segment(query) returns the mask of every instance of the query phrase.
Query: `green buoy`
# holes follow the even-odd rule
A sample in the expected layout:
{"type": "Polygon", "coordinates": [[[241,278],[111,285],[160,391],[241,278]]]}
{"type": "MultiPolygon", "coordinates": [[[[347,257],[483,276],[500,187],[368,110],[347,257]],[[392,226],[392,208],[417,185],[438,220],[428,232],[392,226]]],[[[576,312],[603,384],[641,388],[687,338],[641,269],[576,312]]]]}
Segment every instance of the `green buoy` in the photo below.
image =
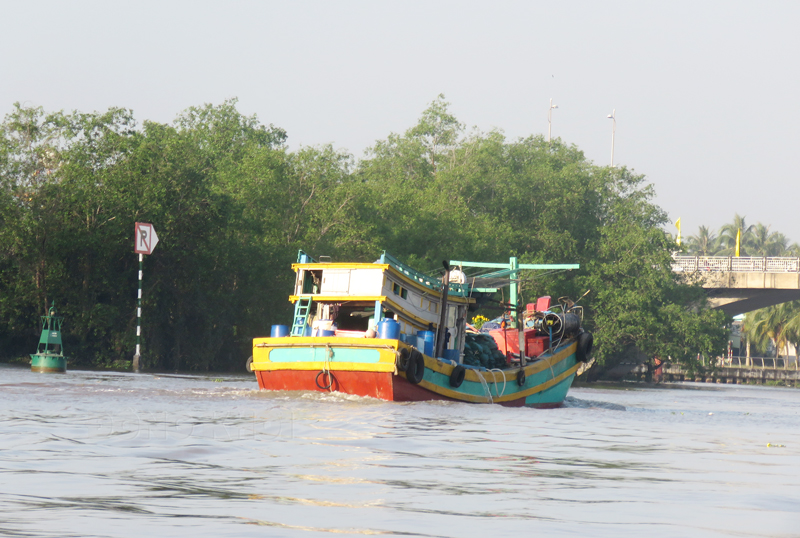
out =
{"type": "Polygon", "coordinates": [[[57,315],[56,309],[53,303],[49,310],[47,315],[41,316],[42,320],[42,331],[36,354],[31,354],[31,369],[33,372],[48,373],[61,373],[66,372],[66,358],[63,354],[63,348],[61,336],[61,326],[63,321],[63,317],[57,315]]]}

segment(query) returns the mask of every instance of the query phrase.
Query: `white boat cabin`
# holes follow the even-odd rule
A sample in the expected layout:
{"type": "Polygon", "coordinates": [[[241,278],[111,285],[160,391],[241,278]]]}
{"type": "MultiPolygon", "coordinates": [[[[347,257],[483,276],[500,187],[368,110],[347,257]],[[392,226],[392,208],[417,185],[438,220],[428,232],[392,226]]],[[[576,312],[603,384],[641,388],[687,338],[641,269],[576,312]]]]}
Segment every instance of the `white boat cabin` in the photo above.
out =
{"type": "MultiPolygon", "coordinates": [[[[441,284],[439,280],[417,272],[384,255],[377,263],[298,263],[292,266],[297,274],[294,293],[290,298],[291,302],[307,305],[308,324],[314,329],[335,331],[336,336],[360,337],[373,335],[372,331],[382,319],[395,319],[400,325],[401,340],[412,342],[418,331],[436,331],[440,321],[441,284]]],[[[463,350],[467,309],[472,300],[465,285],[450,284],[447,302],[447,314],[445,322],[448,332],[446,349],[458,351],[446,353],[450,357],[460,357],[463,350]]]]}

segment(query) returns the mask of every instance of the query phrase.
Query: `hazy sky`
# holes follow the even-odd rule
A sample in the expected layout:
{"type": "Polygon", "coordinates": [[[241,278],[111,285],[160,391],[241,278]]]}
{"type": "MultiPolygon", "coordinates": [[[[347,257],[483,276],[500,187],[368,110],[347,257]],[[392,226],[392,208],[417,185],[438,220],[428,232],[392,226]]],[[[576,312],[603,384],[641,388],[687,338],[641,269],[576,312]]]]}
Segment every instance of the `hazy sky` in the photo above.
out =
{"type": "Polygon", "coordinates": [[[483,130],[502,129],[509,138],[547,132],[548,99],[554,98],[553,135],[579,147],[598,165],[610,163],[612,124],[607,115],[617,109],[615,160],[647,176],[657,189],[657,202],[673,220],[681,216],[684,235],[694,234],[701,223],[716,229],[738,212],[800,242],[800,181],[797,164],[800,127],[800,2],[673,1],[587,2],[496,1],[490,2],[270,1],[49,2],[0,0],[0,115],[7,115],[15,101],[54,110],[100,111],[114,105],[132,109],[137,119],[170,122],[183,108],[238,97],[240,110],[288,131],[290,148],[328,143],[359,156],[378,139],[413,126],[426,106],[442,92],[461,122],[483,130]]]}

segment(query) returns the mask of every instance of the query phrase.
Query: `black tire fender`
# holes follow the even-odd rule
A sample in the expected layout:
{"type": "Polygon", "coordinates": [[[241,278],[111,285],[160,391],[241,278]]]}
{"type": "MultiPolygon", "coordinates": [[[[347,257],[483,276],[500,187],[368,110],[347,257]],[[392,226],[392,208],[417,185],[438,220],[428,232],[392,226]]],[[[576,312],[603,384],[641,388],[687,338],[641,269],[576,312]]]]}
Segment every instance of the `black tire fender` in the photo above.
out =
{"type": "Polygon", "coordinates": [[[315,379],[315,383],[320,390],[329,390],[332,386],[334,381],[334,377],[331,371],[321,370],[317,375],[315,379]],[[328,375],[328,383],[324,386],[320,384],[320,376],[323,376],[323,381],[325,380],[324,375],[328,375]]]}
{"type": "Polygon", "coordinates": [[[577,342],[576,359],[581,362],[587,362],[591,353],[593,346],[593,336],[591,332],[583,332],[578,337],[577,342]]]}
{"type": "Polygon", "coordinates": [[[251,355],[246,361],[246,365],[245,365],[247,373],[251,373],[253,372],[252,365],[253,360],[253,356],[251,355]]]}
{"type": "Polygon", "coordinates": [[[425,369],[424,356],[417,350],[412,350],[410,354],[406,371],[406,379],[411,383],[417,385],[423,378],[425,369]]]}
{"type": "Polygon", "coordinates": [[[449,381],[451,387],[456,388],[460,387],[463,382],[465,378],[466,368],[461,365],[456,365],[453,369],[449,381]]]}
{"type": "Polygon", "coordinates": [[[517,374],[516,379],[518,386],[521,387],[525,385],[526,379],[526,375],[524,369],[520,368],[520,369],[517,374]]]}
{"type": "Polygon", "coordinates": [[[407,348],[403,348],[399,350],[398,359],[398,370],[403,371],[407,371],[409,367],[410,361],[411,350],[407,348]]]}

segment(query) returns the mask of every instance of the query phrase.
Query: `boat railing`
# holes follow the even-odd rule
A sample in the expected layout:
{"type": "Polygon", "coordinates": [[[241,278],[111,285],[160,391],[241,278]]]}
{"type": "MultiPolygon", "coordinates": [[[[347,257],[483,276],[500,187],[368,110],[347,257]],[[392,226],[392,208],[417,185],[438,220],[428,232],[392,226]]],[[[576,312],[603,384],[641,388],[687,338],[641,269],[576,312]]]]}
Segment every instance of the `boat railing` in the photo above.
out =
{"type": "Polygon", "coordinates": [[[298,251],[297,259],[297,263],[316,263],[317,261],[309,255],[302,250],[298,251]]]}
{"type": "MultiPolygon", "coordinates": [[[[426,274],[420,272],[404,264],[385,251],[381,254],[380,263],[384,264],[388,264],[409,278],[425,286],[438,291],[441,289],[441,283],[438,279],[426,274]]],[[[450,283],[449,288],[449,293],[467,297],[469,293],[467,285],[455,283],[450,283]]]]}

